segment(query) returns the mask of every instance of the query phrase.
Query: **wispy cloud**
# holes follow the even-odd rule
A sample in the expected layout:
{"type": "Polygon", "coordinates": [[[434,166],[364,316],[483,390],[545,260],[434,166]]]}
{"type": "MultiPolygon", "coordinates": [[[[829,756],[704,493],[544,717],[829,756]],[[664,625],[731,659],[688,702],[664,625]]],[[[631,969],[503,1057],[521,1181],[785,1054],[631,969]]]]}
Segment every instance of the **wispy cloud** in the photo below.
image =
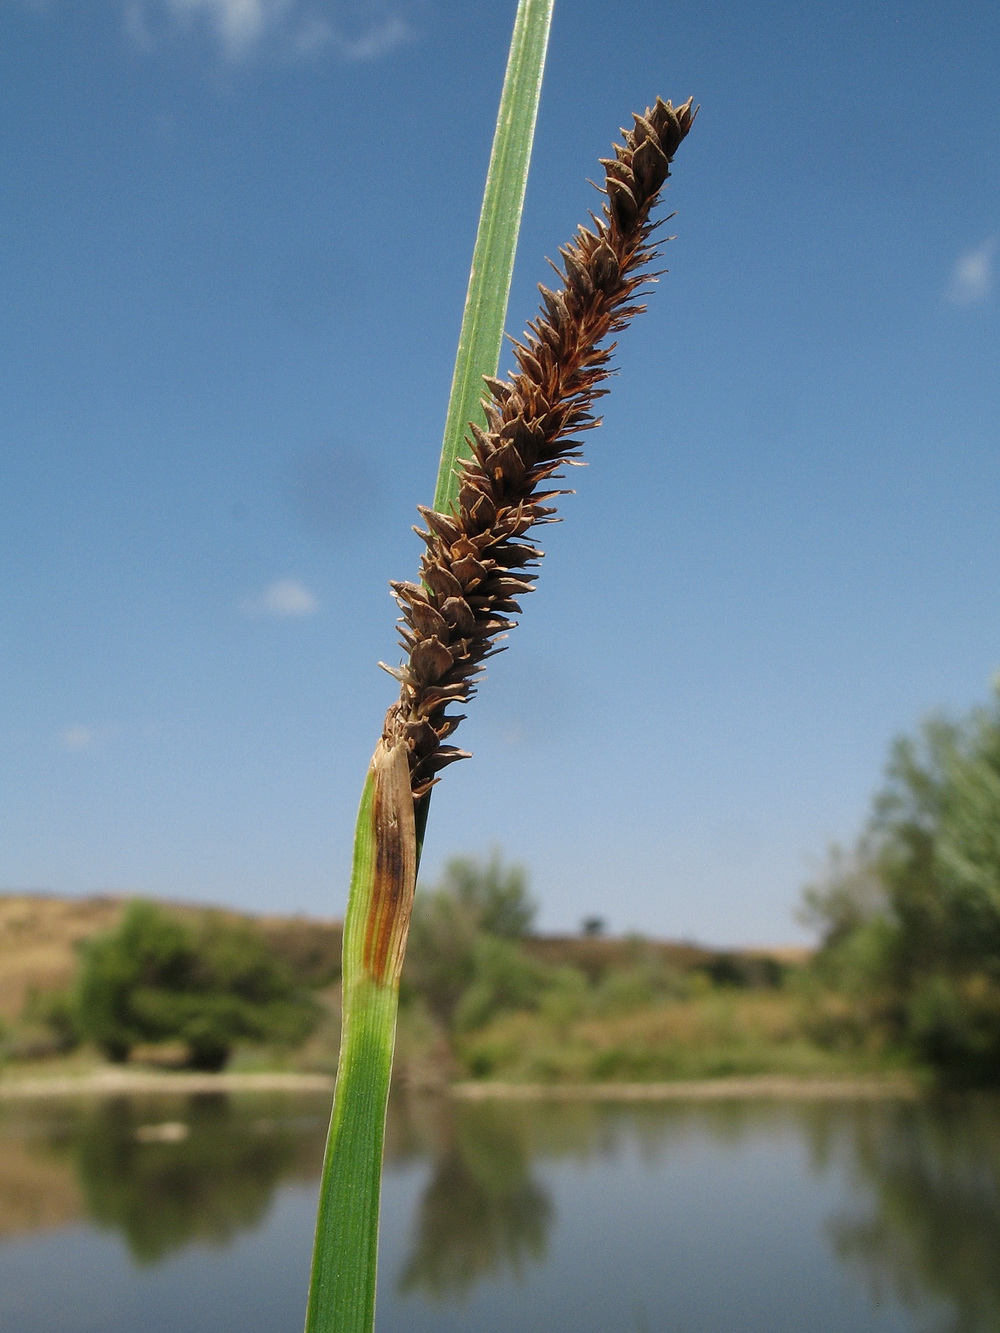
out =
{"type": "Polygon", "coordinates": [[[288,18],[288,11],[293,7],[289,0],[165,0],[167,12],[176,24],[188,28],[202,23],[213,32],[227,57],[238,59],[246,55],[266,37],[276,35],[288,18]]]}
{"type": "Polygon", "coordinates": [[[153,50],[163,38],[176,33],[208,33],[228,61],[242,61],[264,50],[305,58],[327,52],[351,63],[376,59],[412,39],[414,33],[406,14],[413,0],[126,0],[123,6],[126,27],[136,43],[144,49],[153,50]]]}
{"type": "Polygon", "coordinates": [[[307,616],[316,613],[319,608],[319,601],[315,594],[296,579],[281,579],[270,583],[259,596],[243,599],[240,605],[244,613],[251,616],[267,616],[275,618],[291,618],[307,616]]]}
{"type": "Polygon", "coordinates": [[[399,13],[389,12],[378,18],[357,25],[352,29],[351,25],[342,24],[331,29],[330,36],[331,45],[342,58],[351,62],[363,62],[377,59],[411,40],[414,34],[409,22],[399,13]]]}
{"type": "Polygon", "coordinates": [[[994,263],[999,239],[995,235],[987,238],[978,246],[962,254],[955,263],[944,297],[951,303],[959,305],[973,305],[987,300],[992,292],[994,284],[994,263]]]}
{"type": "Polygon", "coordinates": [[[60,744],[66,751],[77,752],[89,749],[104,739],[107,733],[105,729],[83,724],[74,724],[63,729],[59,735],[60,744]]]}

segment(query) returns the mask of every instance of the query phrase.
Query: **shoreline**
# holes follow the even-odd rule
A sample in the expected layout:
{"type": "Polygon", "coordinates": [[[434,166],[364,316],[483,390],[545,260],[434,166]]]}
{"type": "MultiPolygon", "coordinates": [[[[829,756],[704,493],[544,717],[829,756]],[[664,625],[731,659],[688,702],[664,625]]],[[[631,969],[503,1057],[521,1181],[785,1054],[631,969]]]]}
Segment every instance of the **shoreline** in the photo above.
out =
{"type": "Polygon", "coordinates": [[[98,1070],[92,1072],[24,1078],[0,1077],[0,1100],[76,1096],[107,1096],[140,1094],[238,1092],[333,1092],[334,1078],[328,1075],[290,1072],[230,1073],[169,1072],[134,1070],[98,1070]]]}
{"type": "Polygon", "coordinates": [[[846,1077],[842,1079],[777,1076],[727,1076],[711,1079],[640,1083],[530,1084],[459,1082],[448,1087],[448,1094],[459,1100],[482,1101],[491,1099],[555,1101],[650,1101],[756,1099],[781,1100],[823,1099],[839,1100],[900,1098],[910,1100],[920,1097],[919,1086],[910,1079],[846,1077]]]}
{"type": "MultiPolygon", "coordinates": [[[[915,1081],[904,1078],[800,1078],[766,1075],[762,1076],[640,1083],[532,1084],[464,1081],[436,1088],[414,1088],[414,1092],[448,1096],[457,1100],[650,1102],[657,1101],[749,1099],[787,1100],[914,1099],[922,1095],[915,1081]]],[[[286,1072],[223,1072],[219,1073],[173,1072],[111,1069],[76,1074],[10,1078],[0,1076],[0,1101],[57,1097],[168,1094],[287,1092],[292,1093],[332,1093],[335,1081],[332,1075],[286,1072]]]]}

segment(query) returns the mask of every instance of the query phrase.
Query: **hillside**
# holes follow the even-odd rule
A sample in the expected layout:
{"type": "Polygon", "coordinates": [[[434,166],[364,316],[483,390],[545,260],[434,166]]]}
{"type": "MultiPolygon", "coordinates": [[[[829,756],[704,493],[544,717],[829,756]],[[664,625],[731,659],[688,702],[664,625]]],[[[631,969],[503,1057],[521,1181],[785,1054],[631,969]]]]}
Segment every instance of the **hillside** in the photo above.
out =
{"type": "Polygon", "coordinates": [[[76,948],[81,941],[112,926],[122,911],[122,901],[105,896],[82,899],[69,899],[38,895],[12,894],[0,896],[0,1019],[14,1019],[21,1013],[25,1001],[32,990],[41,992],[61,989],[70,983],[76,963],[76,948]]]}
{"type": "MultiPolygon", "coordinates": [[[[0,894],[0,1021],[17,1019],[29,994],[59,990],[71,984],[80,943],[116,925],[129,899],[104,895],[76,899],[43,894],[0,894]]],[[[257,916],[221,909],[171,903],[163,904],[187,918],[214,911],[233,921],[243,921],[264,935],[277,953],[288,961],[299,979],[310,985],[333,981],[339,976],[342,933],[340,923],[295,916],[257,916]]]]}
{"type": "MultiPolygon", "coordinates": [[[[28,995],[59,990],[71,984],[80,943],[115,926],[129,899],[107,895],[75,898],[44,894],[0,894],[0,1022],[19,1018],[28,995]]],[[[804,963],[808,949],[718,951],[688,943],[616,938],[587,938],[576,936],[538,936],[525,941],[526,952],[547,965],[568,964],[580,969],[593,982],[611,970],[631,965],[639,952],[645,959],[657,955],[664,964],[683,971],[700,967],[720,981],[740,980],[745,984],[768,984],[767,970],[778,964],[804,963]]],[[[188,919],[211,912],[245,923],[265,936],[274,952],[287,961],[297,977],[309,986],[321,986],[339,978],[342,937],[342,923],[299,916],[259,915],[181,903],[163,904],[188,919]]]]}
{"type": "MultiPolygon", "coordinates": [[[[415,936],[397,1039],[397,1075],[415,1086],[441,1086],[457,1078],[490,1078],[504,1082],[626,1082],[733,1075],[832,1076],[867,1069],[871,1059],[844,1055],[817,1042],[798,986],[786,983],[805,960],[806,950],[715,950],[688,943],[625,937],[543,935],[481,947],[485,936],[453,936],[447,928],[434,937],[415,936]]],[[[58,992],[72,985],[81,943],[116,926],[130,900],[107,895],[76,899],[53,895],[0,893],[0,1056],[10,1062],[93,1057],[93,1051],[61,1046],[63,1028],[42,1016],[46,1005],[24,1008],[33,993],[49,997],[60,1014],[58,992]]],[[[263,916],[189,904],[163,903],[164,908],[193,923],[207,915],[244,926],[264,938],[272,955],[285,960],[296,979],[317,991],[322,1015],[313,1033],[291,1051],[250,1043],[236,1053],[242,1069],[333,1072],[339,1048],[341,923],[296,916],[263,916]]],[[[137,1060],[163,1064],[190,1056],[183,1042],[147,1049],[139,1042],[137,1060]]]]}

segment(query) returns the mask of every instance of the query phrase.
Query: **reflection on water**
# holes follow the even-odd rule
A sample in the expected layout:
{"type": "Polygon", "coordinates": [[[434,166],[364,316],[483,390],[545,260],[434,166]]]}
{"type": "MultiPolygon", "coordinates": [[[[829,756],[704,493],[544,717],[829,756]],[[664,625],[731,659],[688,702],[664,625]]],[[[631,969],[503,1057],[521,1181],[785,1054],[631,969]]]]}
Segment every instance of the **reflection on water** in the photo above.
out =
{"type": "Polygon", "coordinates": [[[311,1178],[317,1171],[320,1159],[316,1141],[323,1136],[318,1124],[305,1142],[289,1126],[257,1114],[243,1114],[225,1095],[192,1099],[181,1119],[158,1122],[163,1126],[181,1124],[187,1131],[180,1140],[140,1133],[148,1125],[130,1102],[119,1098],[88,1116],[64,1147],[73,1159],[90,1221],[121,1232],[138,1262],[153,1262],[195,1239],[221,1245],[243,1230],[256,1226],[265,1216],[278,1181],[290,1178],[311,1178]]]}
{"type": "MultiPolygon", "coordinates": [[[[467,1328],[606,1330],[616,1317],[598,1308],[605,1293],[621,1327],[682,1331],[813,1326],[831,1330],[933,1330],[937,1333],[1000,1333],[1000,1101],[974,1098],[938,1103],[669,1103],[661,1105],[460,1103],[412,1098],[394,1102],[387,1137],[379,1331],[467,1328]],[[590,1280],[594,1291],[584,1300],[577,1289],[590,1280]]],[[[228,1318],[218,1291],[198,1314],[162,1315],[165,1330],[300,1327],[304,1272],[328,1107],[323,1098],[220,1096],[0,1105],[0,1325],[56,1333],[121,1327],[105,1312],[90,1321],[38,1311],[32,1323],[31,1243],[51,1266],[53,1250],[42,1238],[103,1233],[119,1237],[132,1261],[119,1280],[139,1283],[171,1257],[215,1253],[218,1271],[262,1236],[270,1259],[290,1273],[281,1311],[228,1318]],[[19,1323],[4,1309],[4,1256],[16,1240],[23,1305],[19,1323]]],[[[252,1298],[231,1276],[233,1310],[252,1298]]]]}
{"type": "Polygon", "coordinates": [[[958,1103],[910,1109],[909,1114],[896,1117],[890,1134],[882,1127],[864,1126],[853,1136],[850,1166],[861,1207],[831,1220],[830,1233],[837,1255],[860,1267],[876,1293],[888,1285],[905,1305],[921,1311],[933,1297],[947,1308],[937,1327],[955,1333],[1000,1329],[1000,1118],[995,1101],[968,1099],[958,1103]]]}
{"type": "Polygon", "coordinates": [[[0,1236],[85,1216],[95,1226],[121,1233],[136,1263],[152,1263],[196,1240],[222,1246],[240,1232],[258,1226],[266,1215],[277,1185],[283,1180],[313,1180],[320,1172],[326,1124],[324,1104],[301,1106],[290,1116],[288,1105],[218,1094],[156,1100],[119,1097],[84,1102],[78,1107],[34,1107],[29,1115],[6,1116],[5,1155],[0,1154],[0,1236]],[[13,1168],[16,1179],[8,1184],[3,1176],[13,1168]],[[34,1205],[25,1206],[28,1192],[34,1205]]]}
{"type": "Polygon", "coordinates": [[[74,1221],[81,1215],[83,1208],[77,1181],[74,1174],[65,1170],[60,1163],[46,1160],[28,1149],[22,1137],[8,1139],[0,1138],[0,1243],[8,1238],[61,1226],[74,1221]]]}
{"type": "Polygon", "coordinates": [[[443,1106],[439,1118],[430,1179],[424,1189],[415,1221],[413,1243],[397,1283],[402,1293],[420,1292],[437,1300],[464,1295],[479,1279],[502,1272],[521,1275],[527,1261],[545,1259],[547,1232],[553,1216],[552,1202],[530,1172],[529,1146],[522,1118],[511,1117],[508,1108],[496,1103],[472,1107],[443,1106]]]}

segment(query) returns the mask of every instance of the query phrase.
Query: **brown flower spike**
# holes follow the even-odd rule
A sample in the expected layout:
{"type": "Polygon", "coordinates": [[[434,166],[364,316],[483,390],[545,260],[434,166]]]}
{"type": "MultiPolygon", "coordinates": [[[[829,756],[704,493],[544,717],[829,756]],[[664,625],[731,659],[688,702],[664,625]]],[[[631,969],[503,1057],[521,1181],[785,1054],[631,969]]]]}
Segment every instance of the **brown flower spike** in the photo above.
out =
{"type": "Polygon", "coordinates": [[[564,268],[558,292],[540,287],[544,305],[514,352],[519,369],[505,381],[487,378],[486,430],[470,424],[471,457],[461,462],[461,486],[457,509],[447,515],[419,508],[428,531],[417,529],[427,548],[421,560],[420,583],[397,582],[391,585],[402,610],[401,643],[410,656],[399,669],[386,668],[401,682],[400,699],[387,711],[382,739],[389,747],[406,742],[414,799],[426,795],[442,767],[468,754],[445,742],[463,718],[446,710],[471,698],[482,662],[500,649],[495,640],[515,624],[508,616],[520,612],[519,598],[533,589],[531,570],[543,553],[524,537],[534,525],[554,520],[550,501],[563,492],[549,488],[561,465],[580,456],[579,432],[600,424],[590,411],[607,375],[614,344],[600,345],[645,308],[633,302],[638,288],[653,278],[650,212],[669,174],[669,163],[695,118],[691,100],[677,108],[658,99],[614,147],[615,158],[604,161],[606,202],[592,230],[581,225],[574,240],[561,250],[564,268]]]}

